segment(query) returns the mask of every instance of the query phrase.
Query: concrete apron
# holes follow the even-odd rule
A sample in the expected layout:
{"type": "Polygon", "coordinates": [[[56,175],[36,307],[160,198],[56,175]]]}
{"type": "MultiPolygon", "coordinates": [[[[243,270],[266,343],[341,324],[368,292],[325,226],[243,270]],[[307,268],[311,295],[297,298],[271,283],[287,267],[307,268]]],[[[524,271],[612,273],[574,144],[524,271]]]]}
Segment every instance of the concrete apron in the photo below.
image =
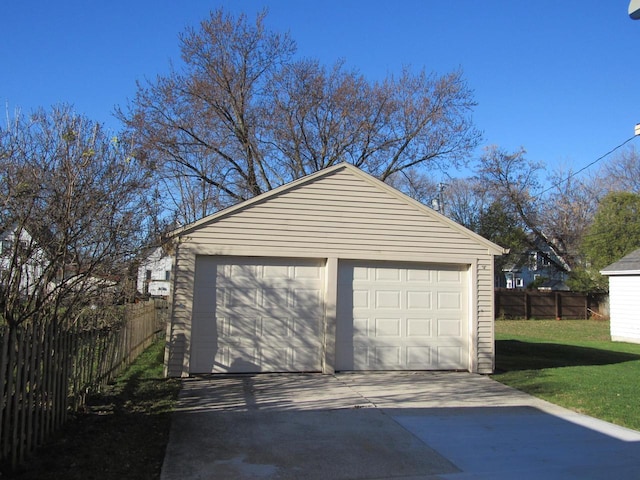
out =
{"type": "Polygon", "coordinates": [[[213,376],[185,379],[174,417],[161,480],[206,479],[404,479],[583,479],[640,478],[640,433],[574,413],[514,390],[483,376],[452,372],[398,373],[279,375],[213,376]]]}

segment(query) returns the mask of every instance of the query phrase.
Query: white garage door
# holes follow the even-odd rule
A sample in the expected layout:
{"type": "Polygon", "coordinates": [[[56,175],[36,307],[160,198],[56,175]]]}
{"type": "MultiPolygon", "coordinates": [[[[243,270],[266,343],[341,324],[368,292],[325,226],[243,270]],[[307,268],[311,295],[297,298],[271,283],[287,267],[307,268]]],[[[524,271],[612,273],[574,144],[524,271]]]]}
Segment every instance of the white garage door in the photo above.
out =
{"type": "Polygon", "coordinates": [[[319,371],[321,367],[321,339],[323,312],[323,282],[324,262],[312,260],[271,259],[209,257],[197,257],[196,262],[192,341],[190,367],[190,373],[319,371]]]}
{"type": "Polygon", "coordinates": [[[433,266],[379,262],[341,262],[339,270],[338,313],[336,344],[336,370],[437,370],[468,369],[469,353],[466,267],[433,266]]]}

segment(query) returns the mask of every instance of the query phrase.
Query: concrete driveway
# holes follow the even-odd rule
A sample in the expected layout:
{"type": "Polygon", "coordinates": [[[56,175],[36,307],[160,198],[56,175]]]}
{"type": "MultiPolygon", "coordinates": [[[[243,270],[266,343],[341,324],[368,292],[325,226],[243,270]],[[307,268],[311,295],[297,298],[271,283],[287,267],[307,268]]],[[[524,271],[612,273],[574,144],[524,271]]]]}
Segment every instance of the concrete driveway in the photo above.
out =
{"type": "Polygon", "coordinates": [[[404,373],[339,374],[327,377],[319,374],[297,375],[212,376],[184,380],[162,471],[161,480],[213,479],[398,479],[407,480],[430,479],[546,479],[640,479],[640,433],[571,412],[504,386],[487,377],[466,373],[404,373]]]}

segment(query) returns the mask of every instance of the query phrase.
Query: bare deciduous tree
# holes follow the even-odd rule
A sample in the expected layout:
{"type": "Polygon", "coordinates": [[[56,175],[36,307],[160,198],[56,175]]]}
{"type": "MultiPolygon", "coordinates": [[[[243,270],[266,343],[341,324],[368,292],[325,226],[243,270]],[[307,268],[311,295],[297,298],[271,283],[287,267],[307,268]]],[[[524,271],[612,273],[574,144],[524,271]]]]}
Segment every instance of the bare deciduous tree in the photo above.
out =
{"type": "Polygon", "coordinates": [[[11,327],[42,316],[72,318],[109,289],[115,288],[113,275],[122,273],[127,263],[140,247],[147,210],[145,203],[148,176],[137,160],[129,155],[127,146],[114,137],[110,138],[100,125],[73,113],[70,107],[62,106],[48,112],[40,111],[28,117],[16,116],[0,134],[0,232],[5,240],[0,259],[0,315],[11,327]]]}
{"type": "Polygon", "coordinates": [[[386,179],[386,183],[403,192],[412,198],[430,207],[434,208],[434,199],[438,199],[439,189],[438,182],[427,173],[414,167],[412,167],[392,175],[386,179]]]}
{"type": "Polygon", "coordinates": [[[524,229],[531,234],[530,238],[531,246],[538,249],[540,243],[545,245],[554,255],[548,258],[552,262],[557,264],[560,269],[571,271],[570,257],[564,239],[555,237],[545,230],[544,225],[541,220],[542,200],[536,193],[541,191],[541,184],[538,176],[543,168],[543,164],[526,159],[524,148],[510,154],[496,146],[486,147],[484,154],[481,158],[477,175],[486,193],[490,195],[506,212],[511,214],[521,222],[524,229]]]}
{"type": "Polygon", "coordinates": [[[472,178],[466,179],[453,179],[448,182],[445,189],[444,194],[447,216],[464,226],[474,231],[479,232],[481,216],[489,207],[492,199],[487,193],[478,179],[472,178]]]}
{"type": "Polygon", "coordinates": [[[592,221],[597,210],[598,202],[597,190],[594,190],[594,183],[588,179],[578,179],[571,172],[557,171],[550,176],[549,181],[553,186],[546,191],[543,199],[539,204],[538,221],[541,229],[546,233],[547,237],[552,238],[559,252],[563,252],[566,262],[573,268],[580,263],[580,244],[592,221]]]}
{"type": "Polygon", "coordinates": [[[622,151],[610,161],[604,165],[599,174],[600,178],[606,178],[607,191],[624,191],[636,193],[640,193],[640,155],[633,145],[627,149],[622,151]]]}
{"type": "Polygon", "coordinates": [[[342,161],[347,161],[384,180],[411,167],[445,168],[462,160],[476,146],[480,136],[471,123],[470,112],[475,105],[472,95],[459,71],[443,75],[416,73],[407,68],[397,77],[390,77],[379,83],[370,82],[356,72],[347,70],[341,62],[329,70],[313,60],[294,60],[295,44],[288,36],[266,31],[263,12],[252,25],[244,15],[235,19],[220,10],[215,12],[196,29],[189,29],[180,39],[184,67],[139,86],[135,97],[127,109],[118,112],[141,153],[161,172],[170,171],[177,183],[172,187],[188,185],[180,177],[190,177],[199,181],[187,183],[199,189],[203,182],[216,189],[215,202],[204,207],[208,210],[242,201],[301,176],[342,161]]]}

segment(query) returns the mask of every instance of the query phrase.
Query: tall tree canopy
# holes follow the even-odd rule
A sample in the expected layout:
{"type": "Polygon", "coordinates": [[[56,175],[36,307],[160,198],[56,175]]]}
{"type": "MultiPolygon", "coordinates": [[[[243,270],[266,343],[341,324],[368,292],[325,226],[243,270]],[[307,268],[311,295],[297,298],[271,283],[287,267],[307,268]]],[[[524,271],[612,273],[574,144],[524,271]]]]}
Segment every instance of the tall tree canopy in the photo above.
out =
{"type": "Polygon", "coordinates": [[[560,269],[569,272],[580,262],[579,250],[580,242],[593,217],[597,203],[597,195],[588,184],[579,181],[570,174],[550,173],[548,180],[553,186],[544,189],[539,177],[540,173],[544,171],[544,164],[526,159],[526,153],[523,149],[513,152],[508,152],[496,146],[489,146],[479,161],[476,180],[476,188],[480,189],[492,202],[501,204],[504,211],[526,231],[530,247],[539,249],[542,244],[548,252],[552,252],[548,259],[560,269]]]}
{"type": "Polygon", "coordinates": [[[595,269],[599,270],[616,261],[640,247],[640,195],[629,192],[613,192],[605,196],[600,203],[592,224],[582,243],[582,250],[588,263],[595,269]]]}
{"type": "Polygon", "coordinates": [[[137,94],[126,110],[117,113],[126,125],[139,153],[155,166],[173,197],[178,220],[186,223],[217,209],[252,197],[296,178],[342,161],[347,161],[383,180],[412,167],[446,167],[459,164],[478,143],[481,134],[471,125],[470,112],[476,103],[459,70],[439,76],[406,68],[396,76],[391,76],[380,82],[372,82],[340,63],[328,68],[311,59],[295,59],[296,47],[290,36],[266,30],[264,12],[252,24],[244,15],[234,18],[218,9],[197,28],[188,29],[180,38],[183,65],[170,73],[138,86],[137,94]]]}

